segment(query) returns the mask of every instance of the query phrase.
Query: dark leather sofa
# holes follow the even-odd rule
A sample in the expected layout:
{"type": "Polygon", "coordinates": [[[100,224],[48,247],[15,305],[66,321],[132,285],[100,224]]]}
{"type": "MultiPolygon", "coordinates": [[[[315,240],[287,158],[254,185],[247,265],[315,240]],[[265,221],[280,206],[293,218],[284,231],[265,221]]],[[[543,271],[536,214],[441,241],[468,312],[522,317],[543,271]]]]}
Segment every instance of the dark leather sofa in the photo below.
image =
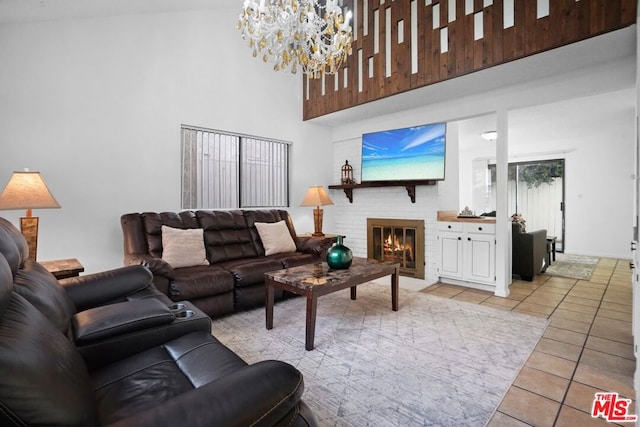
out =
{"type": "Polygon", "coordinates": [[[0,425],[25,426],[37,425],[60,426],[250,426],[308,426],[316,424],[307,406],[300,400],[304,388],[302,374],[289,364],[277,361],[263,361],[250,366],[210,334],[210,318],[186,301],[177,305],[155,289],[150,272],[144,266],[133,266],[59,282],[35,261],[26,259],[29,250],[22,236],[8,221],[0,218],[0,403],[0,425]]]}
{"type": "Polygon", "coordinates": [[[536,274],[540,274],[543,268],[547,251],[547,246],[546,237],[547,233],[544,229],[531,232],[522,232],[519,224],[512,224],[512,273],[519,275],[521,279],[528,281],[532,281],[536,274]]]}
{"type": "MultiPolygon", "coordinates": [[[[236,210],[226,211],[204,210],[156,213],[152,212],[123,214],[121,220],[124,242],[124,265],[144,264],[153,272],[155,286],[175,301],[188,300],[212,317],[265,304],[264,272],[321,261],[325,251],[333,244],[332,240],[297,236],[290,216],[286,210],[268,210],[236,210]],[[162,259],[163,250],[161,229],[162,225],[182,229],[203,228],[206,255],[209,265],[173,268],[162,259]],[[284,220],[296,246],[296,251],[265,256],[265,250],[255,226],[256,222],[273,223],[284,220]]],[[[276,300],[283,297],[282,291],[276,291],[276,300]]]]}

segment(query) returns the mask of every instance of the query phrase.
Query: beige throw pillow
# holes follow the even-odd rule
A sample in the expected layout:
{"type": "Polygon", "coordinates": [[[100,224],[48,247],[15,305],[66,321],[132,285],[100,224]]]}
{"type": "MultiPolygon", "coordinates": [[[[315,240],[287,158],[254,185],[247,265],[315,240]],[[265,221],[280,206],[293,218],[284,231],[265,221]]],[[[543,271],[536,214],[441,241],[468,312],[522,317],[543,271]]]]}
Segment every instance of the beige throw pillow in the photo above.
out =
{"type": "Polygon", "coordinates": [[[281,253],[294,252],[296,251],[296,245],[292,238],[288,228],[284,220],[274,223],[260,223],[256,222],[255,225],[265,250],[265,255],[269,255],[281,253]]]}
{"type": "Polygon", "coordinates": [[[187,267],[201,265],[208,265],[209,263],[206,258],[203,235],[203,229],[180,229],[169,227],[164,225],[161,227],[162,233],[162,239],[163,251],[162,258],[174,268],[187,267]]]}

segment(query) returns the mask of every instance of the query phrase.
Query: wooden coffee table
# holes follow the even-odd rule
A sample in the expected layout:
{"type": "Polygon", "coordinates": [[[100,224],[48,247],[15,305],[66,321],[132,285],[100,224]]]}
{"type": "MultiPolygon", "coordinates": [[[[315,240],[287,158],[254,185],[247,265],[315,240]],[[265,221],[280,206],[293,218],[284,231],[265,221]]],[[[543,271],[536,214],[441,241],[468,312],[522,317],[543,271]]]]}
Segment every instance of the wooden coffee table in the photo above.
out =
{"type": "Polygon", "coordinates": [[[274,289],[281,289],[306,297],[306,327],[305,350],[313,350],[317,309],[317,301],[319,296],[345,289],[350,287],[352,300],[356,300],[356,286],[384,276],[391,275],[392,311],[398,311],[398,288],[399,264],[393,263],[386,263],[354,257],[352,264],[349,269],[339,270],[330,269],[326,263],[311,264],[265,273],[266,297],[266,329],[273,329],[274,289]]]}

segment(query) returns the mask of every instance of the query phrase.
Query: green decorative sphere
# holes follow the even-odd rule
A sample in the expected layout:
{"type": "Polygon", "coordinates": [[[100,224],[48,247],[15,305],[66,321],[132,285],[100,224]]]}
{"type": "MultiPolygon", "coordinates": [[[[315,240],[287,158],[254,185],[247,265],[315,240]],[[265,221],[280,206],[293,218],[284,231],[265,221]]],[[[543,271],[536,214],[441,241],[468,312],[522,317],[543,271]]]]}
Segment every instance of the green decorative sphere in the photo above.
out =
{"type": "Polygon", "coordinates": [[[327,253],[326,260],[330,268],[335,269],[345,269],[349,268],[352,262],[353,258],[352,251],[347,247],[342,244],[343,236],[339,235],[337,237],[337,243],[330,248],[327,253]]]}

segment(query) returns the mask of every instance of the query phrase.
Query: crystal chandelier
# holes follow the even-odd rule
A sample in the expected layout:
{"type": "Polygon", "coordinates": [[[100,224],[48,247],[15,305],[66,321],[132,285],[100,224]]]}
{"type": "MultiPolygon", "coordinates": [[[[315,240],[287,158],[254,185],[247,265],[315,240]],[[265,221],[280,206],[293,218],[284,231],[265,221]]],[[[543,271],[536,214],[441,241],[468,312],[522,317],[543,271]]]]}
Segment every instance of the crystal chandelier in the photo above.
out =
{"type": "Polygon", "coordinates": [[[324,74],[336,74],[351,52],[352,32],[350,25],[351,11],[347,12],[346,20],[336,0],[327,0],[324,5],[318,0],[260,0],[258,4],[255,0],[246,0],[239,18],[238,27],[244,39],[248,39],[254,58],[261,54],[263,62],[273,62],[276,71],[290,68],[292,73],[296,73],[299,66],[310,78],[319,78],[324,74]]]}

